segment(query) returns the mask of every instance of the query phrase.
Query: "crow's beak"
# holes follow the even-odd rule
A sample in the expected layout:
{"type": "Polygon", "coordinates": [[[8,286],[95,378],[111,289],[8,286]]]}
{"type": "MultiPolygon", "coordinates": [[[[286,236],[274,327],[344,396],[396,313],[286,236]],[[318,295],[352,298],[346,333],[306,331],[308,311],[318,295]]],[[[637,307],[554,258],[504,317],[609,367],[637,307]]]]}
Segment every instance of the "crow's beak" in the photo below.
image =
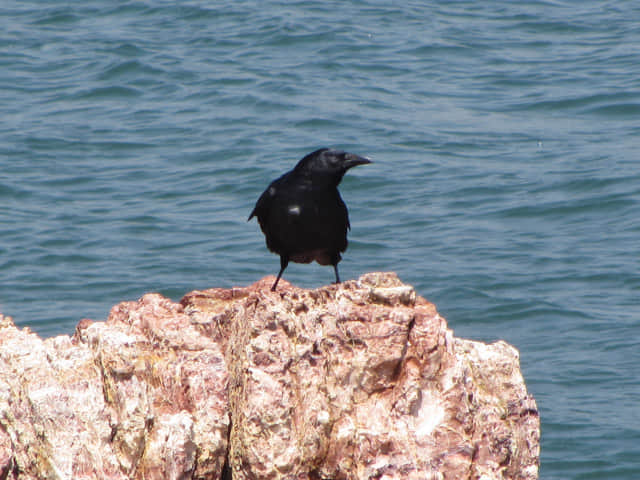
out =
{"type": "Polygon", "coordinates": [[[370,159],[353,154],[348,154],[345,156],[344,167],[347,170],[353,167],[360,165],[369,164],[373,162],[370,159]]]}

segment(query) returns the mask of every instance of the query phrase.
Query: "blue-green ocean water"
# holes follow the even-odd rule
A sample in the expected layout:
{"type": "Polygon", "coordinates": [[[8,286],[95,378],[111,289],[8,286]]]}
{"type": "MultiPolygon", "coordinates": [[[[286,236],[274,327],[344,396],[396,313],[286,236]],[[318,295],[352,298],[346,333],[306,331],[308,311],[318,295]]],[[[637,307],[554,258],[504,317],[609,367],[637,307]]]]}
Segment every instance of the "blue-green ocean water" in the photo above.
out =
{"type": "MultiPolygon", "coordinates": [[[[376,163],[350,171],[340,188],[351,214],[350,246],[340,266],[344,280],[371,271],[393,271],[436,304],[458,336],[485,341],[504,339],[518,348],[528,388],[538,401],[542,423],[541,479],[640,479],[640,3],[631,1],[415,2],[310,2],[88,1],[74,2],[7,0],[0,7],[0,311],[44,336],[71,333],[80,318],[105,319],[112,304],[155,290],[176,300],[192,289],[249,284],[278,270],[278,258],[267,251],[257,223],[245,221],[264,187],[309,151],[328,145],[371,157],[376,163]]],[[[334,280],[330,267],[290,264],[284,278],[298,285],[316,287],[334,280]]]]}

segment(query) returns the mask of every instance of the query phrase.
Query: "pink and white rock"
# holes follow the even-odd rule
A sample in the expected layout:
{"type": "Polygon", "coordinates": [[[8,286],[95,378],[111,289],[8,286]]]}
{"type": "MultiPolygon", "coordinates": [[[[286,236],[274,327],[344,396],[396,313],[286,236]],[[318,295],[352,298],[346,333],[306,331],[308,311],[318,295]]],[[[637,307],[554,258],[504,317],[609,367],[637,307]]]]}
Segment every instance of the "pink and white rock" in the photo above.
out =
{"type": "Polygon", "coordinates": [[[63,336],[42,340],[27,329],[17,330],[9,317],[0,317],[0,478],[121,479],[217,479],[232,473],[233,479],[537,479],[539,448],[539,417],[534,399],[528,394],[520,371],[517,350],[502,341],[490,345],[456,338],[433,306],[390,273],[371,273],[354,280],[313,290],[296,288],[282,280],[276,293],[269,291],[274,277],[268,277],[248,287],[190,292],[177,304],[155,293],[115,306],[106,322],[80,321],[73,337],[63,336]]]}

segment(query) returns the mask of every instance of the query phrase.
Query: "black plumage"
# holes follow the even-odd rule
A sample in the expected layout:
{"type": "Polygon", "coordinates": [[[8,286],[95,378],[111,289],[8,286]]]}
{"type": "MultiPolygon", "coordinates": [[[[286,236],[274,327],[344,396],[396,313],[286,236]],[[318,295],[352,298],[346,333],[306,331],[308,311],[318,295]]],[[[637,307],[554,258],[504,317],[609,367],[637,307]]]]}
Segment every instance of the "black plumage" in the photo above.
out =
{"type": "Polygon", "coordinates": [[[369,159],[343,151],[324,148],[309,154],[300,160],[293,169],[272,182],[259,198],[248,220],[256,216],[266,239],[268,249],[280,256],[280,270],[271,290],[275,290],[278,282],[289,262],[309,263],[315,260],[322,265],[333,265],[336,277],[336,284],[340,282],[337,266],[341,259],[341,252],[345,251],[348,245],[347,232],[350,226],[347,208],[337,188],[347,170],[355,166],[371,163],[369,159]]]}

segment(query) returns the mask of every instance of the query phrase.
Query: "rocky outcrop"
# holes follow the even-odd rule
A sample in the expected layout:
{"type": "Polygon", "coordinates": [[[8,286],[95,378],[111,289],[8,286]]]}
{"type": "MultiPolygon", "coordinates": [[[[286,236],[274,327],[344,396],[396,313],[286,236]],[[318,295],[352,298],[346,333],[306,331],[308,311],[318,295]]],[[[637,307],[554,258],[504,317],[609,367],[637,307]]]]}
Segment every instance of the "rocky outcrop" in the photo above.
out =
{"type": "Polygon", "coordinates": [[[539,417],[534,399],[528,395],[519,368],[517,350],[502,341],[490,345],[455,338],[433,305],[417,295],[412,287],[401,283],[394,274],[372,273],[355,280],[312,290],[298,289],[282,281],[277,292],[270,292],[273,276],[248,287],[190,292],[177,304],[155,293],[113,307],[107,322],[80,321],[73,337],[63,336],[42,340],[27,329],[18,330],[8,317],[0,317],[0,478],[135,479],[533,479],[537,478],[539,447],[539,417]]]}

